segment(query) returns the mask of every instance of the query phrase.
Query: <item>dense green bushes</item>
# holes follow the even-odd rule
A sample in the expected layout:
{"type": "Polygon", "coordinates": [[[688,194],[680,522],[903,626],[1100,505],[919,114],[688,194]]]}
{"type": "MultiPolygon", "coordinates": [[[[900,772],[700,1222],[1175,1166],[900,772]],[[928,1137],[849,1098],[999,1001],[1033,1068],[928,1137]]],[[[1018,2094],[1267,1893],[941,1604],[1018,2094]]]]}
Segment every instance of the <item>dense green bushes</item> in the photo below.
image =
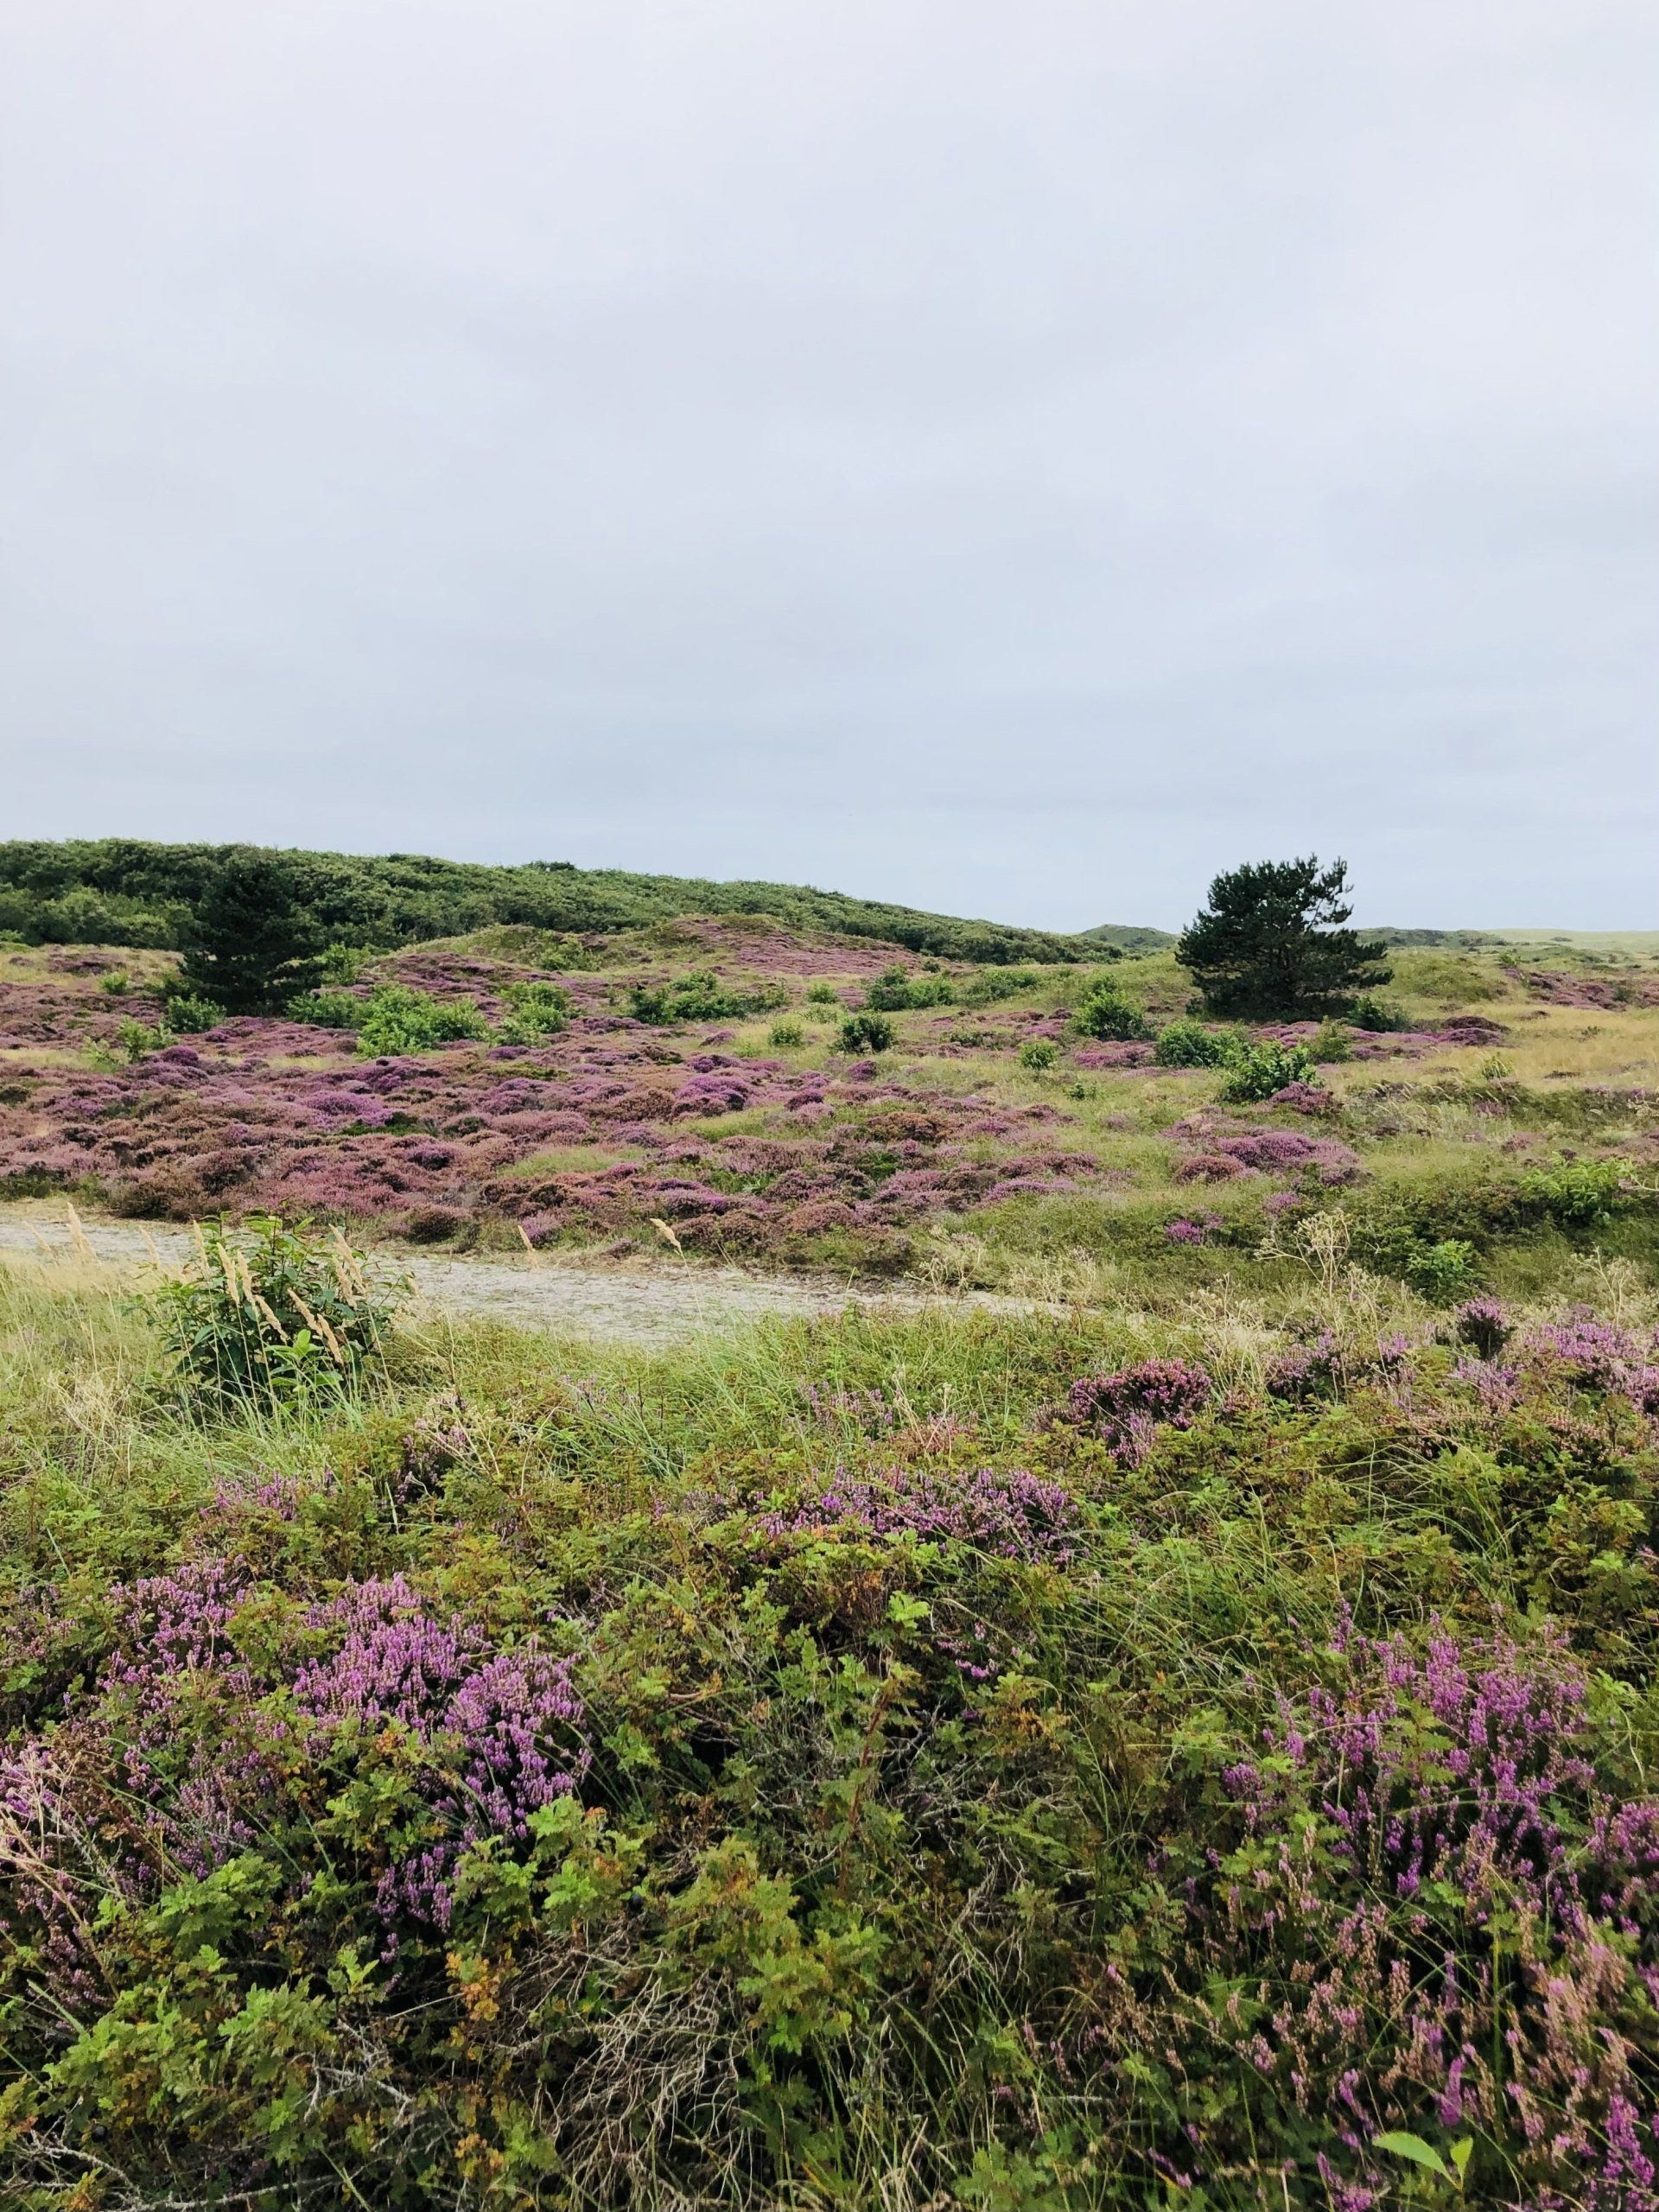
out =
{"type": "MultiPolygon", "coordinates": [[[[771,915],[784,924],[902,944],[913,951],[984,963],[1068,961],[1099,954],[1055,934],[938,915],[802,887],[671,878],[546,863],[495,868],[412,855],[369,856],[289,850],[279,856],[294,877],[318,944],[334,939],[385,949],[504,924],[563,932],[615,931],[687,913],[771,915]]],[[[203,900],[228,848],[107,840],[0,843],[0,931],[12,930],[29,941],[178,945],[186,942],[188,919],[203,900]]]]}

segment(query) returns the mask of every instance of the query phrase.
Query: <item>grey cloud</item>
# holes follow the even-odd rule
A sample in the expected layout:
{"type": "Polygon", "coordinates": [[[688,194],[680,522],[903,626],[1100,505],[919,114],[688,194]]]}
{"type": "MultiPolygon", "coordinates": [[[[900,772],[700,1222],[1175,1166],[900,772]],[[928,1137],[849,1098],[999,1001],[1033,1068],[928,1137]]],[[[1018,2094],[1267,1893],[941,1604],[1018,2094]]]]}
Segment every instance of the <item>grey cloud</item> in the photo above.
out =
{"type": "Polygon", "coordinates": [[[281,10],[197,0],[11,0],[1,84],[3,429],[14,521],[0,581],[9,647],[0,683],[11,834],[220,835],[792,877],[1048,924],[1182,919],[1215,868],[1269,851],[1345,850],[1373,918],[1653,924],[1659,328],[1645,171],[1656,21],[1626,0],[1414,0],[1375,11],[1293,0],[1036,0],[1021,9],[931,0],[717,0],[693,12],[652,0],[293,0],[281,10]]]}

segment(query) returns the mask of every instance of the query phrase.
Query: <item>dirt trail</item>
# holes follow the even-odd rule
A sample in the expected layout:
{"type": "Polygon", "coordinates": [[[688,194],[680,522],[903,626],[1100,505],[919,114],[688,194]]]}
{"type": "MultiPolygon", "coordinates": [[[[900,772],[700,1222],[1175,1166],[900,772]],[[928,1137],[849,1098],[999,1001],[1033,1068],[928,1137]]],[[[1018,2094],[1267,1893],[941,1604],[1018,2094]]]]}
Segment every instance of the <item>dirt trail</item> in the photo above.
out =
{"type": "MultiPolygon", "coordinates": [[[[980,1294],[950,1298],[916,1291],[880,1291],[798,1277],[750,1275],[736,1269],[642,1266],[638,1272],[537,1255],[481,1258],[402,1252],[391,1263],[392,1271],[413,1279],[418,1302],[430,1313],[499,1319],[518,1325],[661,1344],[773,1315],[811,1317],[856,1307],[890,1313],[911,1313],[936,1306],[1016,1313],[1033,1310],[1027,1301],[980,1294]]],[[[29,1255],[48,1264],[96,1262],[124,1273],[177,1268],[193,1251],[191,1233],[176,1226],[90,1220],[75,1224],[60,1214],[0,1210],[0,1255],[29,1255]]]]}

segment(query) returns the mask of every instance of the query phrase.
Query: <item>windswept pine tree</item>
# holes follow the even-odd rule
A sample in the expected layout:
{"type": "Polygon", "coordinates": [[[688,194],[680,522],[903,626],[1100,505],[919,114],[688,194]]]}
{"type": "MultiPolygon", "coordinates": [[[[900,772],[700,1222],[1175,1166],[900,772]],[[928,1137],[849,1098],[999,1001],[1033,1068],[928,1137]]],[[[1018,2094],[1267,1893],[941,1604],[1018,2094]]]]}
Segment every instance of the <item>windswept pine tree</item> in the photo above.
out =
{"type": "Polygon", "coordinates": [[[1314,855],[1289,861],[1249,864],[1217,876],[1210,886],[1207,905],[1179,941],[1177,957],[1195,976],[1207,1011],[1219,1018],[1264,1020],[1320,1020],[1349,1013],[1359,994],[1388,983],[1392,972],[1383,963],[1384,944],[1342,926],[1351,917],[1344,861],[1323,868],[1314,855]]]}

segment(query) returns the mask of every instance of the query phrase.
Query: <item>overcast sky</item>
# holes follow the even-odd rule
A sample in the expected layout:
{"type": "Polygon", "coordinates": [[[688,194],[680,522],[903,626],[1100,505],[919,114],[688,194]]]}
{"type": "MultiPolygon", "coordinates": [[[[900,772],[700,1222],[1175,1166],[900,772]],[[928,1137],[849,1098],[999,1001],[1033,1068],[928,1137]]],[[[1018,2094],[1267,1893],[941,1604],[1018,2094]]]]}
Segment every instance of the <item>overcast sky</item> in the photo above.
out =
{"type": "Polygon", "coordinates": [[[1367,921],[1659,926],[1659,295],[1652,164],[1659,16],[1643,0],[0,0],[0,426],[4,492],[2,835],[206,837],[781,878],[1050,926],[1184,920],[1219,867],[1308,850],[1349,857],[1367,921]]]}

